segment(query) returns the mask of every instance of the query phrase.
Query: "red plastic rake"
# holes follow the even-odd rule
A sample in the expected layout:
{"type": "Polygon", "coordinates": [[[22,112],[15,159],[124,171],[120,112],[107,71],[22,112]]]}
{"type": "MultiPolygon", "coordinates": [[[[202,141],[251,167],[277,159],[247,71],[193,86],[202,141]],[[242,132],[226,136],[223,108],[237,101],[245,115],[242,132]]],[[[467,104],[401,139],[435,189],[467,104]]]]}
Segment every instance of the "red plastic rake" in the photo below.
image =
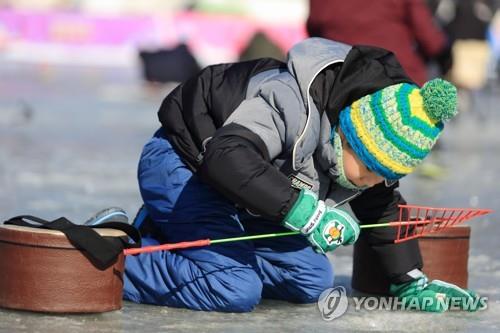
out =
{"type": "MultiPolygon", "coordinates": [[[[399,205],[399,221],[365,225],[360,225],[361,229],[384,227],[397,227],[397,235],[394,243],[400,243],[412,239],[418,238],[428,234],[438,232],[476,217],[488,214],[493,210],[485,209],[463,208],[437,208],[409,205],[399,205]]],[[[280,237],[301,234],[297,231],[292,231],[288,232],[263,234],[213,240],[207,239],[166,244],[136,248],[124,249],[124,255],[131,255],[143,253],[147,253],[164,250],[173,250],[197,247],[207,246],[221,243],[268,238],[280,237]]]]}
{"type": "Polygon", "coordinates": [[[428,234],[438,232],[476,217],[488,214],[493,210],[485,209],[463,208],[437,208],[409,205],[399,205],[399,220],[403,222],[389,222],[389,226],[398,227],[395,243],[405,242],[404,241],[421,237],[428,234]],[[406,216],[406,221],[402,221],[406,216]]]}

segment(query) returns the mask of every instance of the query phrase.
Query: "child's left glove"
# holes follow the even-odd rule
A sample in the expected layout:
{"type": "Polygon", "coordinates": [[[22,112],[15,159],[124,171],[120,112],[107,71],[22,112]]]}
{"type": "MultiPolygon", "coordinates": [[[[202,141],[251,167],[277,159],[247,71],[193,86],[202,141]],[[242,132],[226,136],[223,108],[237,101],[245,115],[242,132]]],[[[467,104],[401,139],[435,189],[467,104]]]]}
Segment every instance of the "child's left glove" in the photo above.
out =
{"type": "Polygon", "coordinates": [[[417,310],[431,312],[444,312],[451,308],[455,308],[472,312],[481,309],[485,304],[480,300],[479,296],[470,290],[464,289],[452,284],[439,280],[435,280],[428,282],[427,276],[423,275],[421,277],[409,282],[401,284],[391,284],[390,291],[392,295],[402,299],[405,309],[417,310]]]}
{"type": "Polygon", "coordinates": [[[283,222],[286,227],[293,230],[299,231],[306,236],[316,251],[324,253],[332,251],[341,245],[353,244],[358,239],[360,232],[359,224],[347,213],[338,209],[326,206],[324,202],[318,199],[315,193],[309,190],[302,190],[297,200],[292,208],[285,217],[283,222]]]}

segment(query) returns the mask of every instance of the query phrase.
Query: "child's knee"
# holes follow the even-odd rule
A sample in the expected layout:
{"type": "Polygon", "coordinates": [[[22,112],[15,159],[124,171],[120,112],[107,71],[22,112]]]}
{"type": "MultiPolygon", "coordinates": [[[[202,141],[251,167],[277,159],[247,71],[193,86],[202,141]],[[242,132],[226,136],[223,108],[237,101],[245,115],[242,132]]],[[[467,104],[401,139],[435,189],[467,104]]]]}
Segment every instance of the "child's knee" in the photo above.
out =
{"type": "Polygon", "coordinates": [[[293,273],[289,282],[289,290],[288,301],[296,303],[312,303],[317,301],[322,292],[326,289],[333,287],[334,283],[334,273],[332,265],[328,263],[324,265],[319,265],[315,267],[310,267],[305,270],[301,270],[293,273]]]}
{"type": "Polygon", "coordinates": [[[174,273],[165,271],[169,279],[160,278],[152,279],[149,264],[145,270],[133,256],[127,260],[126,266],[123,298],[135,302],[186,308],[195,310],[229,312],[250,312],[260,302],[262,291],[262,282],[256,271],[249,267],[215,268],[211,270],[202,271],[196,266],[192,267],[186,275],[186,266],[182,266],[174,273]],[[166,280],[176,281],[175,284],[163,284],[157,282],[166,280]],[[193,279],[193,275],[198,277],[193,279]]]}
{"type": "Polygon", "coordinates": [[[214,308],[210,310],[228,312],[247,312],[252,311],[261,299],[263,285],[258,273],[251,269],[232,269],[231,271],[217,277],[218,283],[218,287],[213,290],[213,294],[212,296],[214,308]]]}
{"type": "Polygon", "coordinates": [[[330,267],[330,269],[322,272],[318,272],[309,278],[308,281],[304,282],[304,286],[298,290],[293,301],[297,303],[312,303],[317,301],[322,292],[326,289],[333,287],[334,283],[334,276],[333,271],[330,267]]]}

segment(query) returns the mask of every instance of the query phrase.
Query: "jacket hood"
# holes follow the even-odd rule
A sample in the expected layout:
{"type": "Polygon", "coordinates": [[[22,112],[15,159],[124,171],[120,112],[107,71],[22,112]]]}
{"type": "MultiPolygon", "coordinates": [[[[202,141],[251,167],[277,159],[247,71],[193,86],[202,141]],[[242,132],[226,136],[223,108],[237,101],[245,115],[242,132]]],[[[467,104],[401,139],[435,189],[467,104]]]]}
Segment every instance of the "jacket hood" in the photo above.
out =
{"type": "Polygon", "coordinates": [[[359,98],[391,85],[405,82],[415,84],[408,76],[393,53],[387,50],[372,46],[357,45],[353,46],[322,38],[308,38],[292,47],[288,54],[287,66],[289,71],[297,80],[306,108],[313,102],[309,98],[309,89],[313,81],[322,70],[331,65],[340,62],[342,66],[335,80],[331,94],[332,98],[328,103],[326,112],[331,123],[336,124],[341,110],[359,98]]]}
{"type": "Polygon", "coordinates": [[[306,39],[293,46],[288,53],[287,64],[288,70],[295,78],[298,83],[302,97],[304,102],[307,109],[310,103],[309,96],[309,89],[312,82],[319,72],[328,66],[339,62],[343,62],[350,50],[352,46],[343,43],[315,37],[306,39]]]}

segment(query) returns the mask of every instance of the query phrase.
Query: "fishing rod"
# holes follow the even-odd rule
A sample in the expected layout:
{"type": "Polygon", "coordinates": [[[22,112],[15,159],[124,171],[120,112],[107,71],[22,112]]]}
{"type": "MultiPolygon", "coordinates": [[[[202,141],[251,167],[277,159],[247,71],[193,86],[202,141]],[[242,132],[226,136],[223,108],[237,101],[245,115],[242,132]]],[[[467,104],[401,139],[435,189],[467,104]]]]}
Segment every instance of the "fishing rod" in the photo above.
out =
{"type": "MultiPolygon", "coordinates": [[[[391,222],[359,225],[360,229],[365,229],[385,227],[391,227],[398,228],[394,243],[398,243],[417,238],[433,233],[441,231],[476,217],[488,214],[493,211],[489,209],[461,208],[439,208],[411,205],[399,205],[399,220],[391,222]]],[[[139,248],[130,248],[124,250],[124,255],[132,255],[159,251],[185,249],[190,248],[207,246],[215,244],[281,237],[297,235],[302,234],[298,231],[288,231],[290,232],[273,233],[235,237],[211,240],[212,239],[204,239],[192,241],[188,241],[150,246],[139,248]]]]}

